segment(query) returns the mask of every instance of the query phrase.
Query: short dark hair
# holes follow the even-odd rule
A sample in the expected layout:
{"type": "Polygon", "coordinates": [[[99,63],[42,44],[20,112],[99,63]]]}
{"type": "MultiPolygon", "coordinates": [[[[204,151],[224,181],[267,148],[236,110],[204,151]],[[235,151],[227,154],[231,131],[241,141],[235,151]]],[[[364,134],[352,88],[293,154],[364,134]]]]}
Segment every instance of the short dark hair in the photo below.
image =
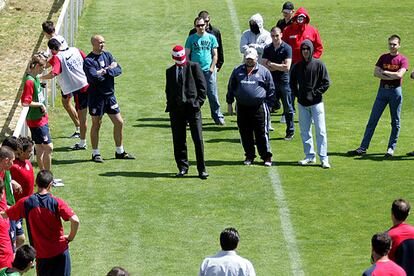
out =
{"type": "Polygon", "coordinates": [[[2,178],[0,176],[0,196],[2,196],[4,187],[4,182],[2,178]]]}
{"type": "Polygon", "coordinates": [[[396,34],[391,35],[388,39],[388,41],[395,39],[397,39],[399,44],[400,44],[401,40],[400,36],[396,34]]]}
{"type": "Polygon", "coordinates": [[[12,266],[20,270],[25,270],[30,264],[30,262],[33,262],[36,256],[36,251],[32,246],[28,245],[23,245],[17,249],[16,252],[14,260],[12,263],[12,266]]]}
{"type": "Polygon", "coordinates": [[[31,145],[33,146],[34,145],[34,141],[29,137],[19,137],[20,142],[21,142],[23,152],[24,151],[26,151],[29,147],[31,145]]]}
{"type": "Polygon", "coordinates": [[[198,15],[198,17],[202,17],[204,19],[209,17],[209,15],[208,11],[202,10],[204,11],[200,11],[198,15]]]}
{"type": "Polygon", "coordinates": [[[203,17],[197,16],[194,21],[194,25],[196,25],[196,22],[200,20],[204,20],[204,18],[203,17]]]}
{"type": "Polygon", "coordinates": [[[238,231],[234,228],[230,227],[223,230],[220,235],[220,243],[222,250],[226,251],[235,250],[237,247],[240,239],[238,231]]]}
{"type": "Polygon", "coordinates": [[[61,44],[57,39],[53,38],[49,40],[48,44],[48,48],[52,50],[59,51],[61,44]]]}
{"type": "Polygon", "coordinates": [[[36,65],[39,64],[43,66],[45,66],[47,62],[46,58],[43,54],[39,53],[37,53],[33,55],[29,63],[29,68],[31,69],[35,68],[36,65]]]}
{"type": "Polygon", "coordinates": [[[12,151],[9,147],[5,146],[1,146],[0,149],[0,161],[7,158],[11,159],[15,157],[13,150],[12,151]]]}
{"type": "Polygon", "coordinates": [[[45,33],[50,34],[54,33],[55,31],[55,27],[53,22],[51,21],[46,21],[42,23],[42,28],[45,33]]]}
{"type": "Polygon", "coordinates": [[[22,145],[20,140],[17,137],[13,136],[9,136],[4,139],[2,143],[2,146],[6,146],[10,148],[15,152],[22,149],[22,145]]]}
{"type": "Polygon", "coordinates": [[[49,185],[53,180],[53,173],[48,170],[43,170],[39,171],[36,177],[36,183],[39,188],[47,188],[49,185]]]}
{"type": "Polygon", "coordinates": [[[371,240],[372,247],[375,252],[381,256],[386,256],[390,250],[391,248],[392,241],[391,238],[387,232],[384,232],[380,233],[374,234],[371,240]]]}
{"type": "Polygon", "coordinates": [[[128,270],[127,272],[124,268],[120,267],[113,267],[107,274],[107,276],[129,276],[128,270]]]}
{"type": "Polygon", "coordinates": [[[281,29],[279,27],[275,26],[273,26],[270,31],[271,32],[276,31],[280,31],[278,32],[282,33],[281,29]]]}
{"type": "Polygon", "coordinates": [[[405,221],[409,214],[410,210],[410,205],[408,201],[400,198],[393,201],[391,211],[392,209],[392,213],[397,220],[401,221],[405,221]]]}

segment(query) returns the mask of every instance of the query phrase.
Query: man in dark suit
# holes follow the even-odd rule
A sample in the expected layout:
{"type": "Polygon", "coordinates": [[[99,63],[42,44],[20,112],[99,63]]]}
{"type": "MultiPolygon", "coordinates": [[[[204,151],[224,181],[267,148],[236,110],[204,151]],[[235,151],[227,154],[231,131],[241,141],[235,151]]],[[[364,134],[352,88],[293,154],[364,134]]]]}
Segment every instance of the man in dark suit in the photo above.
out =
{"type": "Polygon", "coordinates": [[[187,123],[189,124],[193,141],[195,146],[198,174],[200,179],[205,179],[209,176],[205,169],[204,156],[204,150],[202,134],[202,118],[200,109],[206,98],[206,82],[202,71],[198,63],[191,62],[186,60],[185,50],[183,46],[177,45],[172,49],[172,54],[175,64],[166,70],[166,87],[165,89],[167,101],[166,112],[169,112],[174,146],[174,154],[177,165],[179,171],[175,177],[182,177],[188,173],[189,164],[188,159],[186,139],[186,129],[187,123]]]}

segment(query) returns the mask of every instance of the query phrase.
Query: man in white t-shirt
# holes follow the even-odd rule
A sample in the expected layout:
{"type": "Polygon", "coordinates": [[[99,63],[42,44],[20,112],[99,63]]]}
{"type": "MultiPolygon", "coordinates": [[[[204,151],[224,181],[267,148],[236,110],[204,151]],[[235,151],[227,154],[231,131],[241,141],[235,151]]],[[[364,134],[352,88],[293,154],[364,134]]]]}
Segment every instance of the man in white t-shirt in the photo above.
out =
{"type": "Polygon", "coordinates": [[[238,255],[235,251],[238,245],[239,239],[240,239],[238,231],[234,228],[226,228],[221,232],[220,237],[220,243],[222,250],[215,255],[204,259],[200,267],[199,276],[255,276],[256,274],[252,263],[248,260],[238,255]]]}
{"type": "MultiPolygon", "coordinates": [[[[62,92],[62,99],[61,97],[62,104],[73,122],[75,126],[75,132],[69,138],[80,138],[80,125],[78,116],[75,107],[71,103],[72,94],[68,94],[64,95],[62,92]]],[[[53,38],[59,41],[61,45],[59,50],[65,50],[69,48],[68,44],[63,36],[56,34],[54,23],[51,21],[46,21],[42,23],[42,29],[45,36],[48,40],[53,38]]],[[[53,56],[49,50],[50,57],[53,56]]],[[[49,62],[47,66],[49,68],[49,62]]]]}

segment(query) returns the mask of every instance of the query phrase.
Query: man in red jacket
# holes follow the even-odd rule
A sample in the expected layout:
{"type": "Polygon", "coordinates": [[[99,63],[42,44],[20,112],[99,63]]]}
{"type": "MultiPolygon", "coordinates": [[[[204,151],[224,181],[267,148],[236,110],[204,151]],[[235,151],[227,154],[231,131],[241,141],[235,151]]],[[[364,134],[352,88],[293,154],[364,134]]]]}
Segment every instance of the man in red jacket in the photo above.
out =
{"type": "Polygon", "coordinates": [[[314,50],[313,57],[318,59],[322,55],[323,47],[321,39],[317,29],[310,25],[310,17],[306,9],[301,6],[296,12],[292,19],[293,23],[285,28],[283,31],[283,40],[292,47],[292,65],[298,62],[302,59],[300,48],[301,43],[306,39],[310,40],[314,46],[314,50]]]}

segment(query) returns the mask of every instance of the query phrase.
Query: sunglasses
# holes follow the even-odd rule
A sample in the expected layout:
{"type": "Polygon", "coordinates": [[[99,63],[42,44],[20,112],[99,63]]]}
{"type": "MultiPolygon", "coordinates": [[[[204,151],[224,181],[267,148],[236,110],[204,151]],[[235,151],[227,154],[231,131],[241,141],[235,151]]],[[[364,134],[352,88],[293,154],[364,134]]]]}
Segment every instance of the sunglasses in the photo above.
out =
{"type": "Polygon", "coordinates": [[[303,51],[308,51],[311,49],[307,47],[304,47],[300,49],[303,51]]]}
{"type": "Polygon", "coordinates": [[[205,26],[205,24],[198,24],[195,26],[200,28],[205,26]]]}

